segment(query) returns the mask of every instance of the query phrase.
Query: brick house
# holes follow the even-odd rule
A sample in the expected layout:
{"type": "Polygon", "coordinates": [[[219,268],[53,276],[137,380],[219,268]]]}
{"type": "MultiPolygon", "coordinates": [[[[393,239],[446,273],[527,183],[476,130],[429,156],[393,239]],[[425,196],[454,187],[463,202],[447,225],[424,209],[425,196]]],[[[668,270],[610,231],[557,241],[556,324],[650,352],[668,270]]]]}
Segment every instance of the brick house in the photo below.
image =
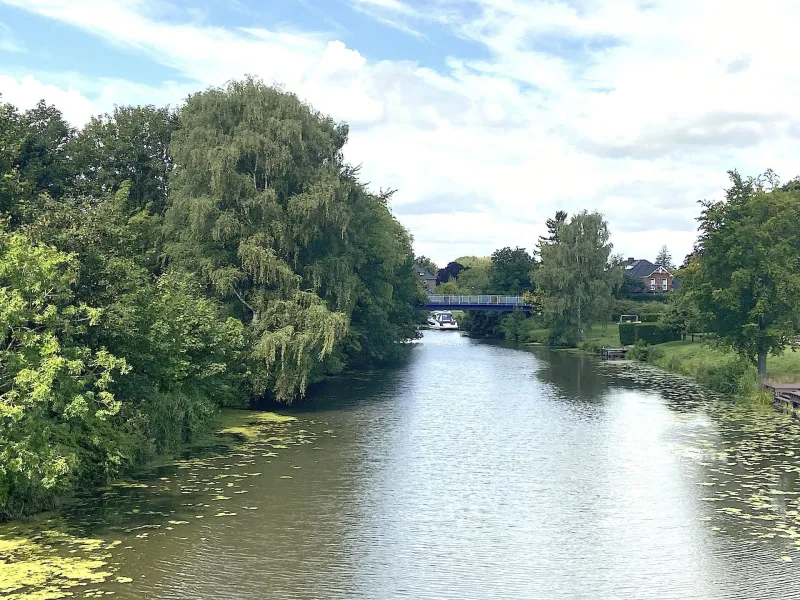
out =
{"type": "Polygon", "coordinates": [[[663,293],[677,288],[677,283],[674,279],[671,271],[663,266],[657,265],[647,260],[639,259],[629,258],[625,263],[625,274],[629,276],[642,279],[645,285],[645,291],[649,293],[663,293]]]}
{"type": "Polygon", "coordinates": [[[428,271],[420,266],[415,264],[414,267],[414,271],[418,278],[421,280],[423,287],[427,293],[432,293],[437,284],[436,276],[432,274],[428,271]]]}

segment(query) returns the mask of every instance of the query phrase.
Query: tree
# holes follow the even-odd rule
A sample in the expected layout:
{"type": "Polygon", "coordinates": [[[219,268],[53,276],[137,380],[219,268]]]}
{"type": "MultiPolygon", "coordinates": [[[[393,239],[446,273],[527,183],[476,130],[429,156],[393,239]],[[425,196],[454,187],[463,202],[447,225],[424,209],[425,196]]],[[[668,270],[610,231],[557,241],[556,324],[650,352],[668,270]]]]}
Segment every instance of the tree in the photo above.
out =
{"type": "Polygon", "coordinates": [[[780,354],[786,347],[794,344],[800,316],[800,224],[800,191],[777,188],[775,175],[769,172],[758,178],[743,179],[736,171],[730,172],[731,185],[722,201],[703,201],[697,252],[686,268],[683,287],[698,307],[708,332],[715,333],[720,341],[756,364],[761,378],[767,377],[767,354],[780,354]]]}
{"type": "Polygon", "coordinates": [[[16,224],[19,219],[19,204],[25,190],[25,186],[21,180],[18,167],[19,154],[25,137],[25,128],[21,117],[16,108],[9,104],[0,104],[0,217],[5,215],[11,218],[12,223],[16,224]]]}
{"type": "Polygon", "coordinates": [[[69,155],[69,147],[74,131],[63,118],[62,113],[55,107],[40,101],[37,106],[23,113],[22,119],[25,129],[25,136],[20,147],[16,165],[22,178],[35,192],[48,194],[54,198],[60,198],[70,186],[74,175],[69,155]]]}
{"type": "Polygon", "coordinates": [[[0,519],[12,517],[30,507],[39,508],[46,506],[55,494],[66,490],[76,477],[119,460],[122,450],[119,435],[109,421],[120,410],[120,403],[109,390],[115,375],[129,371],[126,362],[103,349],[93,349],[85,341],[87,330],[97,325],[102,311],[75,301],[72,287],[78,268],[75,259],[48,246],[32,244],[24,235],[0,231],[0,519]]]}
{"type": "Polygon", "coordinates": [[[467,267],[453,260],[452,262],[448,263],[446,267],[437,271],[437,281],[440,283],[446,283],[451,279],[457,279],[460,273],[466,269],[467,267]]]}
{"type": "Polygon", "coordinates": [[[548,218],[546,221],[548,236],[539,236],[537,254],[541,255],[542,247],[548,244],[553,244],[558,242],[558,230],[559,226],[566,222],[568,214],[564,211],[558,210],[555,214],[554,218],[548,218]]]}
{"type": "Polygon", "coordinates": [[[655,263],[656,265],[664,267],[668,269],[674,269],[675,267],[672,261],[672,256],[669,251],[667,246],[663,245],[660,250],[656,258],[655,263]]]}
{"type": "Polygon", "coordinates": [[[609,242],[610,235],[607,224],[600,213],[583,211],[557,227],[558,242],[545,244],[542,248],[542,263],[534,275],[544,314],[552,325],[554,336],[565,343],[572,343],[585,337],[585,327],[593,322],[608,318],[613,302],[612,289],[622,281],[622,269],[610,263],[612,246],[609,242]]]}
{"type": "Polygon", "coordinates": [[[256,395],[264,394],[289,403],[329,371],[340,370],[349,357],[364,353],[377,360],[394,356],[404,341],[416,335],[413,324],[417,285],[413,274],[410,236],[387,208],[391,194],[370,194],[358,180],[358,171],[343,163],[342,151],[349,128],[314,111],[294,96],[250,78],[191,96],[180,113],[179,126],[172,136],[171,152],[176,165],[170,180],[170,203],[165,215],[168,262],[200,275],[214,293],[246,327],[252,358],[250,382],[256,395]],[[358,323],[359,332],[349,335],[352,323],[358,323]]]}
{"type": "Polygon", "coordinates": [[[465,266],[465,270],[460,272],[457,283],[460,293],[467,295],[475,295],[486,294],[492,292],[490,282],[492,270],[492,260],[488,257],[477,257],[472,256],[458,258],[456,262],[465,266]]]}
{"type": "Polygon", "coordinates": [[[177,167],[171,182],[173,194],[166,216],[169,259],[184,268],[201,274],[220,298],[236,309],[234,313],[248,324],[256,369],[252,383],[256,394],[269,391],[284,402],[305,391],[316,363],[330,355],[347,330],[348,316],[344,310],[351,305],[356,282],[350,275],[351,267],[338,257],[336,246],[324,246],[346,236],[351,215],[347,201],[352,185],[339,176],[347,129],[317,114],[294,97],[251,79],[191,96],[180,114],[180,126],[173,136],[172,153],[177,167]],[[314,289],[331,296],[330,306],[314,289]],[[315,246],[326,249],[316,262],[315,246]]]}
{"type": "Polygon", "coordinates": [[[73,132],[56,108],[41,104],[27,113],[0,103],[0,520],[48,506],[60,492],[111,478],[206,431],[220,405],[242,405],[260,398],[290,402],[303,394],[309,384],[346,368],[391,361],[404,355],[415,336],[421,294],[414,271],[411,237],[389,210],[390,192],[371,193],[341,156],[349,128],[320,114],[291,95],[250,79],[192,96],[180,112],[147,106],[119,108],[73,132]]]}
{"type": "Polygon", "coordinates": [[[680,334],[682,339],[686,339],[687,335],[699,332],[702,327],[698,308],[690,296],[684,292],[676,292],[671,295],[666,311],[661,316],[659,323],[660,327],[664,330],[680,334]]]}
{"type": "Polygon", "coordinates": [[[531,276],[534,264],[534,260],[524,248],[517,247],[513,249],[507,247],[497,250],[491,254],[492,267],[489,285],[491,293],[500,294],[519,295],[532,288],[531,276]]]}
{"type": "Polygon", "coordinates": [[[621,298],[630,299],[640,294],[646,293],[646,286],[642,278],[631,276],[623,272],[623,279],[619,290],[618,297],[621,298]]]}
{"type": "Polygon", "coordinates": [[[77,176],[75,187],[80,195],[101,199],[117,192],[125,181],[129,185],[128,200],[133,208],[146,209],[152,214],[161,214],[167,205],[168,180],[173,164],[169,149],[172,135],[177,126],[177,114],[168,108],[145,107],[117,107],[112,114],[95,117],[72,139],[69,149],[77,176]]]}

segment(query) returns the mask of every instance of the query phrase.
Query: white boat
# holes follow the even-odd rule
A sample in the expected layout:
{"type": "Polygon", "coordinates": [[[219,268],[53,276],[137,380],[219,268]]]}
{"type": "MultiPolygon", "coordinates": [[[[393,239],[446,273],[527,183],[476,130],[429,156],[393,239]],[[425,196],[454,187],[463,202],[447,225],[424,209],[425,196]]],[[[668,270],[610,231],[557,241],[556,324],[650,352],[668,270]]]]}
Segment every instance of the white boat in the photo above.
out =
{"type": "Polygon", "coordinates": [[[458,330],[459,326],[457,320],[455,319],[450,311],[433,311],[427,320],[430,329],[443,330],[458,330]]]}

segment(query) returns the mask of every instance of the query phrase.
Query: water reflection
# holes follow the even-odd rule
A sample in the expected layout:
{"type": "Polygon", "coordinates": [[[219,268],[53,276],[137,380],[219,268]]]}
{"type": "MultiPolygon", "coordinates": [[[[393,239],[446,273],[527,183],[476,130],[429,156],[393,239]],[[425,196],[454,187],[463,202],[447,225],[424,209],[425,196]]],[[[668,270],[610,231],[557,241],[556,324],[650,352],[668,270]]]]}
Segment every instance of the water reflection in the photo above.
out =
{"type": "MultiPolygon", "coordinates": [[[[278,599],[345,598],[677,598],[800,598],[794,562],[800,555],[798,422],[778,413],[737,406],[684,380],[636,363],[612,365],[569,353],[475,341],[450,332],[426,334],[404,367],[337,379],[317,388],[313,400],[291,411],[298,421],[260,426],[258,437],[244,433],[234,449],[212,447],[133,481],[86,496],[60,514],[66,525],[103,543],[110,574],[103,583],[86,583],[81,594],[113,592],[120,598],[255,598],[278,599]]],[[[3,541],[14,535],[0,532],[0,555],[3,541]]]]}

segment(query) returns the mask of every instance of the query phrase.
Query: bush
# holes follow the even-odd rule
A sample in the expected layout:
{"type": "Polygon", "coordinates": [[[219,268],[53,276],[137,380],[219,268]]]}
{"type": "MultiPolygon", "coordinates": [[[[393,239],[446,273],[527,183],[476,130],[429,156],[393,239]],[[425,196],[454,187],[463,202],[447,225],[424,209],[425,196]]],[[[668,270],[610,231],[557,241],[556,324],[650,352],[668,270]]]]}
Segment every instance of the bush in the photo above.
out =
{"type": "Polygon", "coordinates": [[[636,324],[632,323],[623,323],[619,325],[619,332],[621,345],[623,346],[633,345],[636,340],[636,324]]]}
{"type": "Polygon", "coordinates": [[[632,349],[627,352],[627,358],[644,362],[653,362],[664,357],[664,352],[662,348],[649,345],[642,340],[638,340],[632,349]]]}
{"type": "Polygon", "coordinates": [[[758,375],[755,366],[750,362],[737,356],[720,364],[709,365],[706,371],[698,379],[712,389],[722,393],[746,396],[755,393],[758,383],[758,375]]]}
{"type": "Polygon", "coordinates": [[[526,319],[525,315],[520,309],[515,309],[511,314],[502,319],[501,323],[501,327],[504,338],[511,341],[522,341],[522,324],[526,319]]]}
{"type": "Polygon", "coordinates": [[[580,337],[578,331],[571,327],[555,327],[550,330],[548,338],[548,345],[552,347],[571,348],[577,347],[580,337]]]}
{"type": "Polygon", "coordinates": [[[494,337],[499,338],[503,337],[502,319],[505,315],[503,313],[487,311],[466,311],[463,319],[460,323],[461,328],[472,335],[480,337],[494,337]]]}

